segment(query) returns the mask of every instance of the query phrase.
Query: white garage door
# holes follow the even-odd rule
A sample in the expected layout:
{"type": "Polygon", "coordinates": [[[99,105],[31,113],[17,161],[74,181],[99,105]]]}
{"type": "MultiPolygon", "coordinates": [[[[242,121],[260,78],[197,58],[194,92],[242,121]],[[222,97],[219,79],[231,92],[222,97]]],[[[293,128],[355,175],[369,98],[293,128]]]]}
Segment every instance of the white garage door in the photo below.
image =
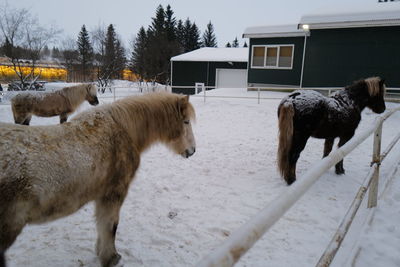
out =
{"type": "Polygon", "coordinates": [[[245,69],[216,69],[216,87],[219,88],[243,88],[247,87],[247,70],[245,69]]]}

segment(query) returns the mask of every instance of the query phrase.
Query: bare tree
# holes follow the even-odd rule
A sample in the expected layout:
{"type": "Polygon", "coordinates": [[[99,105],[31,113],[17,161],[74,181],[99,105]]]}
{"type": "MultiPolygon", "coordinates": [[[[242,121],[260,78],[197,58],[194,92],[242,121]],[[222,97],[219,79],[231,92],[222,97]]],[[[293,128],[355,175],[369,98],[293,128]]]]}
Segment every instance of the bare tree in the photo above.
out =
{"type": "Polygon", "coordinates": [[[23,44],[26,51],[28,51],[28,57],[31,62],[30,74],[26,77],[30,77],[31,82],[30,83],[30,87],[32,87],[33,83],[41,76],[41,70],[39,73],[35,73],[37,61],[40,59],[40,54],[44,47],[53,40],[54,40],[55,36],[59,34],[60,30],[56,29],[53,25],[49,28],[45,28],[39,25],[35,17],[29,24],[25,25],[25,41],[23,44]]]}
{"type": "Polygon", "coordinates": [[[72,37],[67,37],[61,42],[62,56],[63,60],[63,64],[67,70],[68,75],[67,80],[69,81],[73,80],[74,68],[74,64],[76,64],[78,59],[78,54],[76,42],[74,38],[72,37]]]}
{"type": "Polygon", "coordinates": [[[53,27],[47,29],[40,26],[36,18],[31,16],[28,10],[23,8],[19,9],[10,7],[7,2],[0,6],[0,31],[6,47],[5,52],[6,56],[9,57],[12,63],[12,68],[21,82],[21,90],[30,79],[30,86],[41,74],[35,74],[35,69],[36,63],[44,46],[52,41],[60,32],[60,31],[53,27]],[[28,66],[29,71],[23,68],[28,66]]]}
{"type": "Polygon", "coordinates": [[[95,58],[97,65],[97,81],[99,86],[102,93],[104,93],[105,89],[110,86],[112,79],[120,78],[122,72],[125,66],[125,50],[112,24],[110,24],[107,28],[103,25],[97,26],[94,31],[91,32],[92,41],[94,49],[95,58]]]}
{"type": "Polygon", "coordinates": [[[103,68],[106,51],[106,26],[103,24],[99,24],[95,29],[91,31],[91,35],[93,46],[94,52],[94,56],[98,66],[97,67],[97,82],[100,89],[103,94],[105,90],[105,89],[109,84],[110,77],[105,72],[104,74],[103,68]]]}

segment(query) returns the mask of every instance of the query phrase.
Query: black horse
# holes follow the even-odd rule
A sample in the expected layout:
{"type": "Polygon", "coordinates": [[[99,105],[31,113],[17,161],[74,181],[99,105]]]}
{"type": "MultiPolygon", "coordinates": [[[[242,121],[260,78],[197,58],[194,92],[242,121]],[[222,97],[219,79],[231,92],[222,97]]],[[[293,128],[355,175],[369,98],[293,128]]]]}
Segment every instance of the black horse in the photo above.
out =
{"type": "MultiPolygon", "coordinates": [[[[360,80],[345,88],[336,92],[330,97],[326,97],[315,91],[298,90],[289,95],[282,100],[278,108],[279,128],[278,169],[288,185],[292,184],[296,179],[296,163],[310,136],[317,138],[325,139],[323,155],[325,157],[331,152],[335,137],[340,137],[338,147],[344,145],[348,140],[352,138],[361,119],[361,112],[366,106],[376,113],[381,113],[385,111],[385,104],[384,100],[385,90],[384,80],[378,77],[371,77],[371,78],[360,80]]],[[[336,174],[344,174],[343,160],[336,164],[335,169],[336,174]]]]}

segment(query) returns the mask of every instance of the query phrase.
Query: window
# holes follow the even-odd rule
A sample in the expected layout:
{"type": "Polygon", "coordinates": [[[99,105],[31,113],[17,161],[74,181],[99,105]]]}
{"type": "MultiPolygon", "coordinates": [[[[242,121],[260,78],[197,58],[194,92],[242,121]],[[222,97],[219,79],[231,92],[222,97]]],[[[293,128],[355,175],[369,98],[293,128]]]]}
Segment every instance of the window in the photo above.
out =
{"type": "Polygon", "coordinates": [[[258,45],[251,47],[253,48],[252,55],[252,68],[262,68],[283,69],[292,69],[293,57],[293,53],[294,45],[275,45],[257,46],[258,45]]]}
{"type": "Polygon", "coordinates": [[[277,65],[277,55],[278,47],[267,47],[266,65],[268,67],[273,67],[277,65]]]}
{"type": "Polygon", "coordinates": [[[262,67],[264,66],[265,50],[265,47],[254,47],[253,54],[253,66],[257,66],[262,67]]]}

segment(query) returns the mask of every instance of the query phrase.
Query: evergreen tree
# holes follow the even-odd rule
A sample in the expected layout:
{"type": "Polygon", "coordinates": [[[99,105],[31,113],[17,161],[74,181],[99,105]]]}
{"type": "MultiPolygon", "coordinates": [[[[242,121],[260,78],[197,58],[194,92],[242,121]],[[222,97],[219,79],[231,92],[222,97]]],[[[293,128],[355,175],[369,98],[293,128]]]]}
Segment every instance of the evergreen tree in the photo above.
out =
{"type": "Polygon", "coordinates": [[[147,52],[146,50],[147,46],[147,34],[143,26],[142,26],[139,31],[134,41],[133,46],[130,62],[130,69],[135,73],[139,75],[141,80],[147,78],[146,72],[145,61],[145,56],[147,52]]]}
{"type": "Polygon", "coordinates": [[[225,47],[226,47],[230,48],[231,46],[232,45],[228,42],[225,47]]]}
{"type": "Polygon", "coordinates": [[[156,16],[152,18],[152,22],[147,31],[147,37],[148,41],[147,52],[145,56],[146,71],[148,78],[154,81],[164,82],[166,79],[168,68],[167,64],[170,63],[165,61],[165,57],[168,43],[166,31],[165,26],[165,12],[163,7],[159,5],[156,10],[156,16]]]}
{"type": "Polygon", "coordinates": [[[185,43],[185,28],[183,23],[182,20],[178,20],[176,28],[176,34],[177,40],[180,45],[181,49],[181,53],[182,52],[184,51],[185,43]]]}
{"type": "Polygon", "coordinates": [[[192,24],[189,18],[187,18],[184,25],[183,48],[184,52],[189,52],[194,50],[200,48],[200,35],[199,30],[196,24],[194,23],[192,24]]]}
{"type": "Polygon", "coordinates": [[[174,12],[172,10],[170,5],[167,5],[165,12],[165,30],[167,37],[168,41],[174,41],[177,39],[176,32],[176,21],[175,17],[173,17],[174,12]]]}
{"type": "Polygon", "coordinates": [[[53,47],[51,52],[51,56],[52,58],[56,58],[57,59],[62,58],[62,55],[60,51],[57,47],[53,47]]]}
{"type": "Polygon", "coordinates": [[[244,48],[248,47],[246,40],[243,46],[244,48]]]}
{"type": "Polygon", "coordinates": [[[168,82],[170,75],[170,58],[180,53],[181,49],[180,45],[177,39],[176,20],[173,15],[174,14],[169,4],[166,9],[159,5],[156,11],[156,15],[152,20],[152,22],[146,33],[147,37],[146,44],[147,42],[146,52],[144,59],[146,78],[162,83],[168,82]]]}
{"type": "Polygon", "coordinates": [[[122,77],[126,62],[125,54],[125,50],[121,44],[120,40],[118,38],[113,24],[110,24],[107,28],[104,35],[100,34],[98,35],[100,39],[100,50],[97,55],[97,58],[99,62],[99,67],[97,73],[98,84],[102,87],[102,92],[104,92],[106,87],[109,85],[112,79],[119,79],[122,77]]]}
{"type": "Polygon", "coordinates": [[[104,44],[105,42],[105,47],[104,62],[102,65],[104,75],[107,79],[114,78],[115,74],[116,73],[114,73],[116,61],[115,63],[116,55],[116,35],[115,30],[112,24],[110,24],[107,29],[106,38],[104,44]]]}
{"type": "Polygon", "coordinates": [[[45,45],[42,50],[40,54],[40,57],[43,58],[48,58],[50,56],[51,52],[47,45],[45,45]]]}
{"type": "Polygon", "coordinates": [[[115,63],[115,71],[114,78],[118,78],[119,79],[123,78],[123,70],[125,69],[126,63],[125,49],[122,45],[119,39],[116,40],[115,50],[116,54],[115,63]]]}
{"type": "Polygon", "coordinates": [[[236,36],[232,43],[232,47],[236,48],[239,47],[239,43],[237,38],[236,36]]]}
{"type": "Polygon", "coordinates": [[[78,60],[80,63],[84,82],[88,79],[89,69],[92,63],[93,55],[93,50],[92,46],[90,42],[89,35],[86,29],[85,25],[83,25],[80,32],[78,36],[77,44],[79,55],[78,60]]]}
{"type": "Polygon", "coordinates": [[[215,34],[214,33],[214,27],[210,20],[210,22],[207,25],[207,27],[203,35],[202,40],[202,47],[217,47],[217,43],[215,34]]]}
{"type": "Polygon", "coordinates": [[[165,33],[165,12],[163,7],[161,6],[163,5],[159,5],[156,10],[156,15],[152,20],[151,26],[149,28],[150,31],[156,35],[161,35],[165,33]]]}
{"type": "Polygon", "coordinates": [[[4,55],[10,58],[13,58],[13,46],[7,37],[3,46],[3,51],[4,55]]]}

